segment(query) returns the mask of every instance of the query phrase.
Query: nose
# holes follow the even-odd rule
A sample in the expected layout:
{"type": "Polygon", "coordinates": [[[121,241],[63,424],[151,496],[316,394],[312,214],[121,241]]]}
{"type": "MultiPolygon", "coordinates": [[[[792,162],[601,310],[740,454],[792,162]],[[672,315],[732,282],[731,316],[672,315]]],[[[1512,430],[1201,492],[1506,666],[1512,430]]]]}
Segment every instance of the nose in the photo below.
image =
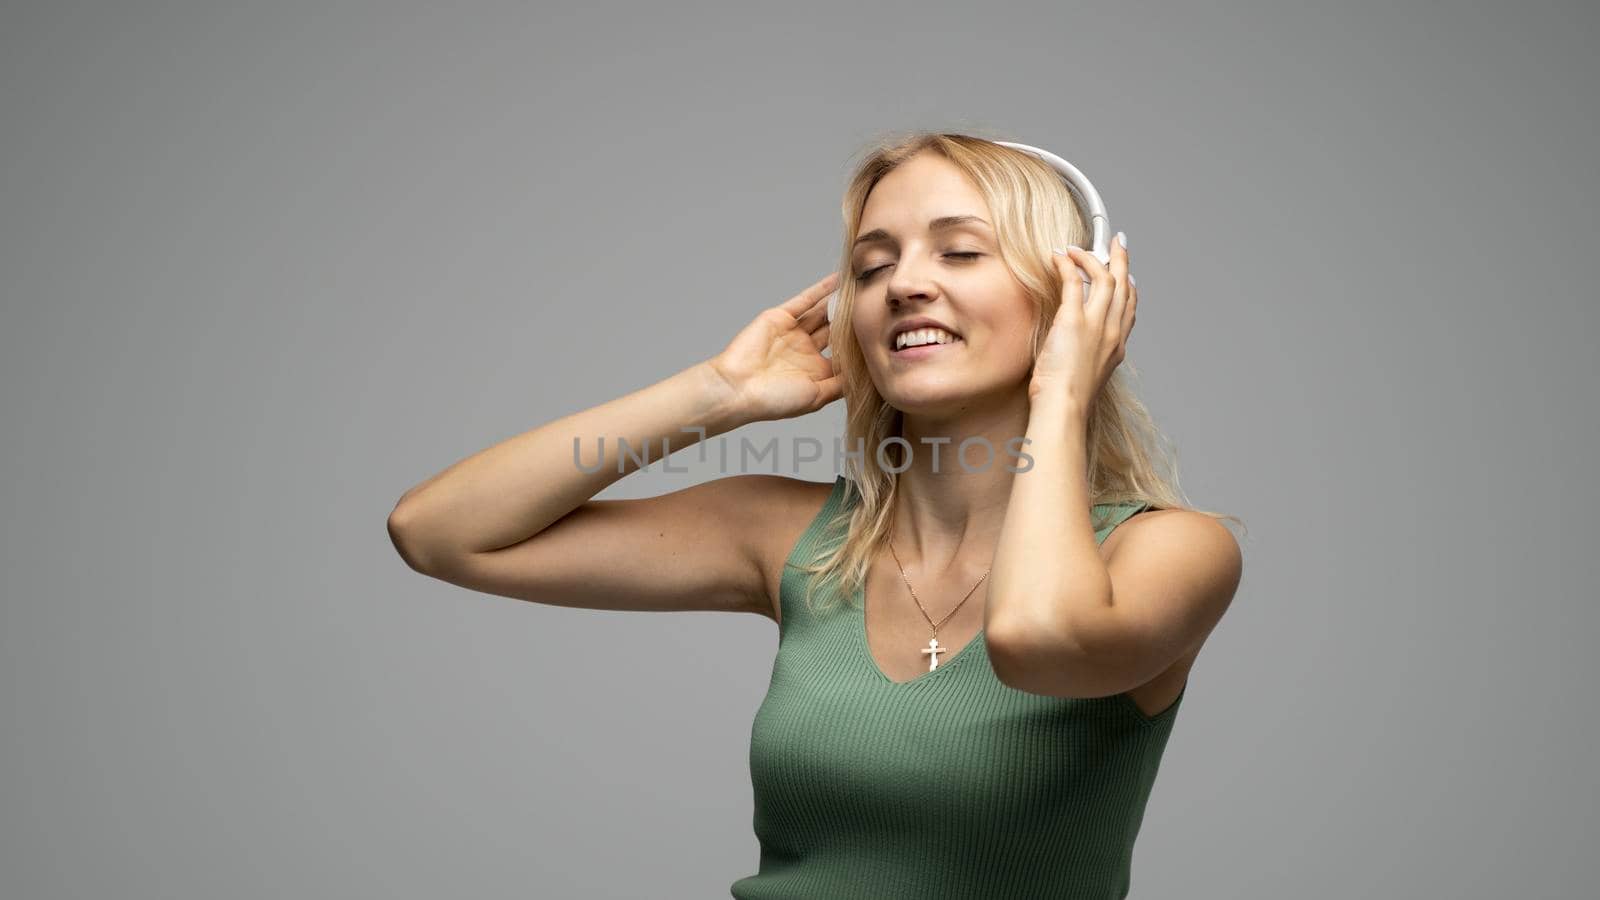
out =
{"type": "Polygon", "coordinates": [[[890,308],[896,308],[905,302],[930,300],[938,296],[938,289],[934,281],[925,275],[920,258],[910,253],[904,255],[892,268],[885,289],[885,298],[890,308]]]}

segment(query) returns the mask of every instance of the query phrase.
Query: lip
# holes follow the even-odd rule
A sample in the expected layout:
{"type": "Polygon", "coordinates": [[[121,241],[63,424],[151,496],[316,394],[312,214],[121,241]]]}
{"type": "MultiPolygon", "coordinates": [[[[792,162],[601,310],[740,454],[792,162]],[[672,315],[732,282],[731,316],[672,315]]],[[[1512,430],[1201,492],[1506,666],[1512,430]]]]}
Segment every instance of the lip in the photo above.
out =
{"type": "Polygon", "coordinates": [[[891,352],[890,357],[891,362],[912,362],[954,351],[959,346],[965,341],[957,341],[947,344],[933,343],[891,352]]]}
{"type": "Polygon", "coordinates": [[[896,351],[894,344],[899,334],[924,328],[939,328],[952,334],[959,339],[963,339],[960,333],[945,323],[933,318],[924,316],[919,316],[897,322],[892,328],[887,338],[887,345],[891,353],[903,353],[909,351],[896,351]]]}

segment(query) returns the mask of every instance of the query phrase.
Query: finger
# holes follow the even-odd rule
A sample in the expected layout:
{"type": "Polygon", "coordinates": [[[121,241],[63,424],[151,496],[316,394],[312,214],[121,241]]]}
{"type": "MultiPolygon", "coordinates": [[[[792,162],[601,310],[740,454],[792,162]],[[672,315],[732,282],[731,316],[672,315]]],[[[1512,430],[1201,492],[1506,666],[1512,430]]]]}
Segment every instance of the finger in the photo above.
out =
{"type": "Polygon", "coordinates": [[[778,307],[798,319],[804,313],[823,300],[837,288],[839,276],[837,271],[834,271],[782,304],[778,307]]]}
{"type": "Polygon", "coordinates": [[[819,316],[815,322],[809,323],[805,329],[808,333],[815,335],[818,330],[828,328],[831,324],[825,313],[819,316]]]}
{"type": "Polygon", "coordinates": [[[844,375],[836,374],[815,383],[818,394],[818,409],[841,398],[844,390],[844,375]]]}
{"type": "Polygon", "coordinates": [[[1052,259],[1056,262],[1058,271],[1062,271],[1062,306],[1071,308],[1080,317],[1089,294],[1090,283],[1081,269],[1074,253],[1083,253],[1081,249],[1069,244],[1065,249],[1056,249],[1056,255],[1052,259]]]}
{"type": "Polygon", "coordinates": [[[1098,272],[1103,266],[1094,254],[1083,248],[1070,244],[1065,247],[1083,285],[1083,292],[1085,296],[1085,302],[1092,297],[1095,286],[1100,279],[1098,272]]]}
{"type": "Polygon", "coordinates": [[[1103,325],[1106,321],[1114,286],[1114,277],[1106,264],[1101,262],[1095,254],[1084,249],[1069,244],[1068,249],[1072,256],[1089,275],[1088,297],[1084,306],[1084,313],[1086,320],[1103,325]]]}
{"type": "Polygon", "coordinates": [[[831,323],[824,321],[822,327],[810,333],[810,335],[813,345],[819,350],[825,348],[829,341],[831,334],[831,323]]]}
{"type": "Polygon", "coordinates": [[[808,333],[828,322],[828,310],[826,302],[819,302],[801,314],[796,321],[797,326],[808,333]]]}
{"type": "Polygon", "coordinates": [[[1123,313],[1123,322],[1122,333],[1125,341],[1133,329],[1136,319],[1136,313],[1138,298],[1138,291],[1133,275],[1129,274],[1128,300],[1123,313]]]}
{"type": "Polygon", "coordinates": [[[1111,245],[1109,268],[1112,280],[1112,293],[1109,304],[1108,321],[1119,329],[1118,338],[1125,330],[1124,323],[1127,300],[1129,265],[1125,232],[1118,231],[1111,245]]]}
{"type": "Polygon", "coordinates": [[[814,329],[822,322],[827,320],[830,313],[830,301],[825,294],[823,297],[815,300],[811,306],[802,310],[797,314],[790,311],[792,300],[779,307],[781,312],[792,316],[797,326],[807,331],[814,329]]]}

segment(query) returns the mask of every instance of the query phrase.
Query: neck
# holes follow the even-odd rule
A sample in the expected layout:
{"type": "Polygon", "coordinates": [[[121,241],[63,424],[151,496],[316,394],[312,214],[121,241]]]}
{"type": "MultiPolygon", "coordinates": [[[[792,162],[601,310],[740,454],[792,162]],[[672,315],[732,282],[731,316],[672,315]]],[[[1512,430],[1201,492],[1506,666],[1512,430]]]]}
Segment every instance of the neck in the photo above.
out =
{"type": "Polygon", "coordinates": [[[952,416],[903,415],[901,435],[910,445],[912,464],[898,475],[892,533],[896,553],[909,569],[914,566],[927,575],[977,578],[990,567],[1015,475],[1010,469],[1027,465],[1019,456],[1028,450],[1019,439],[1026,434],[1029,412],[1027,395],[1019,393],[1004,400],[972,407],[952,416]],[[970,441],[966,454],[959,454],[962,441],[970,441]]]}

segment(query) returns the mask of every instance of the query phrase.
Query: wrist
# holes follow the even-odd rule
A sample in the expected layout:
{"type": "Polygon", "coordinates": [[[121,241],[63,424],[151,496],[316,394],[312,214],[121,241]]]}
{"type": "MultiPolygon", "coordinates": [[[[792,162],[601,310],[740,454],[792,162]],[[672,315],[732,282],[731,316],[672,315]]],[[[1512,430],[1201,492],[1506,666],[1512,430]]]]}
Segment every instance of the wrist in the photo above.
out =
{"type": "Polygon", "coordinates": [[[700,414],[695,424],[705,426],[709,436],[730,431],[750,422],[752,418],[744,410],[738,389],[721,373],[712,360],[704,360],[690,367],[686,372],[694,384],[700,398],[700,414]]]}
{"type": "Polygon", "coordinates": [[[1042,413],[1047,415],[1051,421],[1071,421],[1083,425],[1087,424],[1091,404],[1075,395],[1064,385],[1053,383],[1034,387],[1029,392],[1030,410],[1036,415],[1042,413]]]}

